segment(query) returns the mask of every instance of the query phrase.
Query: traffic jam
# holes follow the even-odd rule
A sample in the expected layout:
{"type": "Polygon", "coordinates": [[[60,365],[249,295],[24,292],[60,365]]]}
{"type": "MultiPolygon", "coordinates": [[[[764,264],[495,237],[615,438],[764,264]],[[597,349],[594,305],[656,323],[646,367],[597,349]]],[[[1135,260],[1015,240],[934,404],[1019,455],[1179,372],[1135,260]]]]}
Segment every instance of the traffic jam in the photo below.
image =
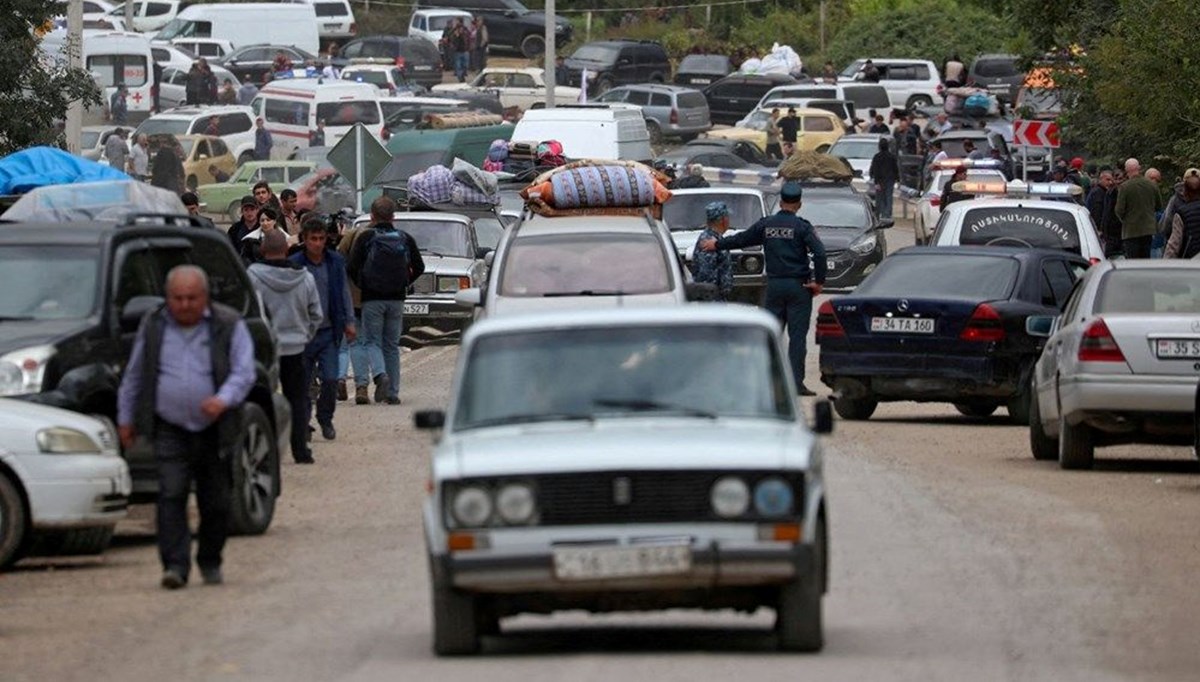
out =
{"type": "MultiPolygon", "coordinates": [[[[1200,169],[1187,169],[1177,185],[1130,157],[1116,171],[1086,162],[1060,140],[1056,106],[1011,57],[1012,83],[989,88],[971,60],[890,59],[863,53],[841,71],[807,64],[786,44],[736,65],[725,54],[692,53],[678,60],[656,41],[614,38],[583,42],[576,26],[511,1],[416,2],[405,35],[369,34],[366,9],[348,2],[244,3],[135,2],[135,9],[85,1],[81,58],[100,93],[64,147],[31,146],[0,161],[0,572],[11,581],[69,584],[143,556],[131,588],[147,598],[200,583],[236,592],[250,577],[238,558],[257,543],[286,563],[307,561],[276,542],[324,521],[295,514],[329,494],[371,447],[406,456],[380,462],[362,496],[424,493],[385,520],[424,574],[404,577],[430,605],[420,636],[438,658],[495,653],[528,617],[579,618],[560,629],[570,639],[603,614],[756,613],[775,650],[816,653],[847,638],[837,564],[858,538],[836,518],[873,495],[841,496],[844,452],[922,446],[912,434],[952,427],[993,466],[1072,470],[1085,489],[1107,456],[1182,459],[1191,475],[1200,445],[1200,265],[1200,169]],[[543,69],[543,52],[572,47],[543,69]]],[[[44,59],[57,59],[69,28],[64,16],[40,40],[44,59]]],[[[337,551],[351,557],[377,550],[349,530],[337,551]]],[[[222,591],[186,590],[193,609],[222,591]]]]}

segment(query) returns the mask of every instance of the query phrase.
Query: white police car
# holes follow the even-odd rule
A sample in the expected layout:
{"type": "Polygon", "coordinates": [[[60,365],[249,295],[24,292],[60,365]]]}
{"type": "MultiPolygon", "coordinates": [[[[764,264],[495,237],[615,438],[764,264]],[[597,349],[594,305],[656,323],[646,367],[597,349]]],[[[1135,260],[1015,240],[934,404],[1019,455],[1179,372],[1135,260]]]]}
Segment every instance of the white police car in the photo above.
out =
{"type": "MultiPolygon", "coordinates": [[[[424,505],[424,526],[432,574],[434,649],[439,655],[471,654],[479,649],[481,635],[497,634],[502,617],[576,609],[594,612],[680,608],[753,610],[773,607],[781,649],[815,651],[823,647],[822,600],[828,581],[826,496],[820,443],[799,413],[777,321],[751,306],[703,305],[592,310],[490,318],[470,328],[463,341],[449,411],[417,412],[417,427],[436,430],[431,493],[424,505]]],[[[833,424],[827,402],[818,405],[816,432],[827,433],[833,424]]]]}

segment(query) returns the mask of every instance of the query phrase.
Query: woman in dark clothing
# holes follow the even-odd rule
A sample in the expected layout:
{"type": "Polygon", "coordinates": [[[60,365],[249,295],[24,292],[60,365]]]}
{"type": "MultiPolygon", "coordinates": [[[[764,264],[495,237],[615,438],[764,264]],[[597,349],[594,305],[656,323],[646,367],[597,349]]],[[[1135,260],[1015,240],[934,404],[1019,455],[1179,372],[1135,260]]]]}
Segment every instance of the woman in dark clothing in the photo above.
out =
{"type": "Polygon", "coordinates": [[[182,162],[180,157],[171,141],[162,142],[154,156],[150,171],[152,185],[180,194],[185,191],[182,169],[182,162]]]}

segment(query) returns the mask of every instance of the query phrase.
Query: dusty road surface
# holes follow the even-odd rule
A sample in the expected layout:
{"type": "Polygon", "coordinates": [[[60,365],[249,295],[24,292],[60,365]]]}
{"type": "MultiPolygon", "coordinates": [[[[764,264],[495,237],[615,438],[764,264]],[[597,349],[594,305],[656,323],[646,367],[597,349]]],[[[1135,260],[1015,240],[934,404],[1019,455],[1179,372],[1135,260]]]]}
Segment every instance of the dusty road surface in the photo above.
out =
{"type": "MultiPolygon", "coordinates": [[[[832,529],[832,585],[826,604],[826,650],[815,656],[774,654],[770,614],[694,613],[592,617],[577,613],[505,621],[503,636],[487,639],[482,657],[439,661],[430,652],[429,595],[419,510],[427,478],[428,437],[411,429],[412,410],[446,403],[456,347],[432,347],[405,354],[401,407],[339,405],[337,442],[315,442],[316,466],[284,465],[285,491],[274,524],[264,537],[232,539],[226,551],[226,585],[163,592],[146,508],[122,527],[118,543],[101,558],[26,562],[0,577],[0,680],[491,680],[835,680],[1200,680],[1200,592],[1194,586],[1200,571],[1200,467],[1185,448],[1128,447],[1104,451],[1095,472],[1064,472],[1030,457],[1026,429],[1008,425],[1003,411],[988,419],[967,419],[946,405],[884,404],[869,423],[839,422],[826,456],[832,529]]],[[[893,249],[913,239],[903,223],[888,235],[893,249]]]]}

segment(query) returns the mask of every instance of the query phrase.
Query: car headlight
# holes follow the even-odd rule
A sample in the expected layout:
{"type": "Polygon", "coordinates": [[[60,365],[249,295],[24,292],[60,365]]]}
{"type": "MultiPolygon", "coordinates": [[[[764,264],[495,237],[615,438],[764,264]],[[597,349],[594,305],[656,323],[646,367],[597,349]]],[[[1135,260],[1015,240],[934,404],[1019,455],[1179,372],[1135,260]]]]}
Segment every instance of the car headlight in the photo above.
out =
{"type": "Polygon", "coordinates": [[[872,233],[862,236],[856,239],[850,244],[849,249],[854,252],[860,254],[869,254],[876,248],[877,240],[875,233],[872,233]]]}
{"type": "Polygon", "coordinates": [[[437,277],[437,289],[438,293],[453,293],[463,289],[471,288],[470,277],[437,277]]]}
{"type": "Polygon", "coordinates": [[[483,527],[491,517],[493,508],[491,495],[484,488],[472,486],[460,489],[455,493],[452,501],[451,510],[455,520],[466,527],[483,527]]]}
{"type": "Polygon", "coordinates": [[[532,521],[536,508],[535,494],[531,486],[523,483],[506,484],[496,493],[495,504],[496,510],[500,518],[506,523],[512,525],[526,524],[532,521]]]}
{"type": "Polygon", "coordinates": [[[555,29],[556,32],[561,32],[565,31],[567,27],[565,25],[561,24],[556,24],[555,29]]]}
{"type": "Polygon", "coordinates": [[[712,487],[710,495],[711,506],[717,515],[724,518],[734,518],[740,516],[746,512],[750,506],[751,498],[749,487],[742,479],[730,476],[719,479],[712,487]]]}
{"type": "Polygon", "coordinates": [[[51,454],[98,453],[102,451],[101,446],[89,435],[81,431],[66,427],[51,427],[37,431],[36,440],[41,452],[51,454]]]}
{"type": "Polygon", "coordinates": [[[756,256],[745,256],[741,262],[743,271],[749,273],[759,273],[762,269],[762,261],[760,257],[756,256]]]}
{"type": "Polygon", "coordinates": [[[756,512],[764,517],[772,518],[784,516],[792,511],[794,496],[791,486],[785,481],[779,478],[767,478],[757,484],[754,491],[754,504],[756,512]]]}
{"type": "Polygon", "coordinates": [[[42,391],[46,366],[54,354],[54,348],[50,346],[35,346],[16,351],[0,356],[0,396],[8,396],[35,393],[42,391]]]}

